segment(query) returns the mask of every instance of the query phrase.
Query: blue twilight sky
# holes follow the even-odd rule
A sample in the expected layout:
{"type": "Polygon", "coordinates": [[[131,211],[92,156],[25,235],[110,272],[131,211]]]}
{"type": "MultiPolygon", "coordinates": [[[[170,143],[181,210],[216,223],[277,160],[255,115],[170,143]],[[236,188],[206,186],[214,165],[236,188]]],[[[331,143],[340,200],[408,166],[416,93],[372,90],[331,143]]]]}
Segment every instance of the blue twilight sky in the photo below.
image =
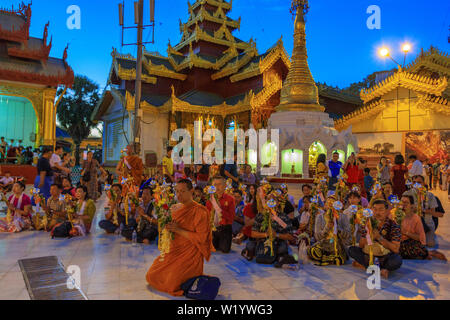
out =
{"type": "MultiPolygon", "coordinates": [[[[310,8],[307,25],[307,39],[310,68],[316,81],[325,82],[331,85],[342,87],[361,80],[367,75],[375,71],[390,69],[395,66],[390,60],[384,61],[379,59],[376,54],[377,48],[383,44],[391,45],[394,58],[403,61],[403,56],[399,49],[402,42],[408,39],[413,45],[413,53],[409,55],[407,61],[411,61],[422,47],[427,48],[432,45],[450,53],[448,40],[450,20],[450,1],[444,0],[310,0],[310,8]],[[381,30],[369,30],[365,24],[370,15],[365,12],[370,5],[378,5],[381,10],[381,30]]],[[[61,57],[66,44],[70,43],[69,56],[68,61],[76,73],[86,75],[98,83],[102,88],[105,86],[111,62],[110,54],[113,46],[126,53],[136,54],[136,48],[129,47],[120,48],[120,29],[118,25],[118,11],[117,4],[123,0],[33,0],[32,12],[31,36],[42,37],[45,22],[50,21],[49,33],[53,38],[52,56],[61,57]],[[69,30],[65,24],[69,16],[66,11],[70,5],[78,5],[81,10],[81,30],[69,30]]],[[[242,17],[241,30],[235,32],[235,36],[246,41],[252,37],[256,40],[258,49],[261,54],[274,44],[282,35],[287,51],[291,55],[293,44],[293,19],[289,11],[291,0],[234,0],[230,17],[234,19],[242,17]]],[[[156,14],[155,45],[147,45],[147,50],[166,54],[168,39],[173,46],[180,41],[179,18],[186,22],[188,15],[187,0],[156,0],[156,14]]],[[[133,23],[132,0],[126,0],[128,22],[133,23]]],[[[6,7],[18,4],[20,0],[0,0],[0,7],[6,7]]],[[[132,33],[126,33],[126,39],[130,41],[135,40],[132,33]]],[[[146,1],[146,14],[148,18],[148,1],[146,1]]],[[[144,35],[145,40],[148,36],[148,30],[144,35]]]]}

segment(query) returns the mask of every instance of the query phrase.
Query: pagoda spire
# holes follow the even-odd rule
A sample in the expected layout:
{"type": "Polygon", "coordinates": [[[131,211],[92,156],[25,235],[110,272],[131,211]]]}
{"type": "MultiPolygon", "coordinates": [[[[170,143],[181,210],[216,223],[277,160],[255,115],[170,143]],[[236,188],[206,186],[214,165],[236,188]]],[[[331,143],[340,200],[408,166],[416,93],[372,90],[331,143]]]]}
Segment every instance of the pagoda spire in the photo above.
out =
{"type": "Polygon", "coordinates": [[[292,57],[292,64],[285,82],[281,91],[280,105],[277,107],[277,111],[312,111],[323,112],[325,108],[319,104],[318,90],[308,65],[307,57],[306,38],[306,28],[305,17],[309,9],[308,0],[292,0],[291,12],[296,14],[294,37],[294,47],[292,57]]]}

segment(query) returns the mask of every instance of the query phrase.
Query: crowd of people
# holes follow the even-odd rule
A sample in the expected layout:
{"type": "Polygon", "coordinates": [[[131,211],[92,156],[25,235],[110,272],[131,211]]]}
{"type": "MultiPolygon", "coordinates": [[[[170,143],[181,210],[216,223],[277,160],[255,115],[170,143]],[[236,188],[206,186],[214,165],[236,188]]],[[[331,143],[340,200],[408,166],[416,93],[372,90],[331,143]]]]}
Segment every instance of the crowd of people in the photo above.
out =
{"type": "MultiPolygon", "coordinates": [[[[84,161],[80,186],[73,188],[64,158],[60,150],[44,152],[38,163],[38,172],[33,199],[24,193],[25,187],[21,181],[12,185],[12,194],[6,201],[14,219],[0,221],[0,231],[16,232],[30,228],[51,231],[53,236],[66,235],[73,236],[89,234],[96,208],[94,201],[99,198],[98,174],[108,175],[106,187],[108,201],[104,218],[100,219],[99,227],[107,233],[121,235],[125,240],[148,244],[155,242],[160,246],[162,228],[173,234],[169,251],[155,260],[147,274],[148,283],[159,290],[175,295],[182,295],[181,284],[194,277],[202,275],[204,260],[209,260],[212,252],[230,253],[233,244],[244,244],[241,254],[244,259],[262,264],[273,264],[276,268],[292,267],[301,263],[312,262],[318,266],[343,265],[351,260],[354,267],[364,269],[371,265],[378,265],[384,278],[401,267],[403,259],[447,259],[441,252],[434,250],[439,220],[445,213],[439,198],[430,192],[427,168],[414,156],[410,156],[408,166],[401,155],[396,156],[392,166],[386,157],[382,157],[373,175],[365,159],[353,154],[342,164],[336,151],[329,161],[323,153],[317,159],[314,183],[301,185],[302,195],[297,204],[285,184],[271,185],[266,178],[254,173],[250,165],[225,164],[175,165],[172,159],[173,150],[169,147],[161,170],[150,176],[145,175],[142,161],[129,146],[117,166],[118,182],[116,183],[89,153],[84,161]],[[40,198],[46,222],[42,228],[42,220],[32,215],[32,205],[39,207],[40,198]],[[169,222],[162,227],[161,206],[171,213],[169,222]],[[176,203],[162,202],[162,191],[173,195],[176,203]]],[[[448,165],[439,168],[440,172],[448,174],[448,165]]]]}
{"type": "Polygon", "coordinates": [[[0,137],[0,163],[16,164],[25,165],[29,165],[33,164],[34,159],[37,155],[38,149],[34,149],[30,146],[26,147],[23,146],[23,141],[19,139],[16,143],[14,139],[11,139],[9,144],[5,139],[5,137],[0,137]]]}

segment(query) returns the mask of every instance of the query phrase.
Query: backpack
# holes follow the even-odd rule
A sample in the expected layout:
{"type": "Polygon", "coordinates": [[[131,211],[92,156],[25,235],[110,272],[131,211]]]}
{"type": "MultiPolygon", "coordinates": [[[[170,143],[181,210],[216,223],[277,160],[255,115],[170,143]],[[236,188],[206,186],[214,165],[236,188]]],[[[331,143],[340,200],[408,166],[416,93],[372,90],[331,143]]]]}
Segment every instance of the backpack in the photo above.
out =
{"type": "Polygon", "coordinates": [[[200,300],[215,300],[218,294],[219,289],[221,285],[220,279],[216,277],[202,276],[198,276],[200,277],[195,277],[189,280],[181,285],[181,289],[184,291],[184,295],[189,299],[200,300]]]}
{"type": "Polygon", "coordinates": [[[70,236],[70,232],[72,228],[70,222],[65,222],[58,224],[52,229],[51,234],[52,239],[56,237],[57,238],[66,238],[70,236]]]}

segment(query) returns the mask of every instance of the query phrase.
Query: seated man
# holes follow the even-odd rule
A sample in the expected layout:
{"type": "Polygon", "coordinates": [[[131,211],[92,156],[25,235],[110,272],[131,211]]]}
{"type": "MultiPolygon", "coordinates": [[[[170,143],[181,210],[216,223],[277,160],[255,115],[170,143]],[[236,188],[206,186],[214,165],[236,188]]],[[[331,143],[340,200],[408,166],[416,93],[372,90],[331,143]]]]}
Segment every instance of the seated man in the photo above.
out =
{"type": "Polygon", "coordinates": [[[47,231],[51,231],[57,225],[66,221],[67,219],[67,213],[65,207],[65,202],[60,199],[62,188],[59,184],[52,184],[50,188],[50,197],[47,201],[47,203],[43,205],[43,209],[47,216],[48,225],[47,226],[47,231]]]}
{"type": "Polygon", "coordinates": [[[230,195],[225,193],[226,183],[225,179],[221,176],[215,176],[212,180],[213,185],[216,189],[216,194],[209,197],[211,198],[207,201],[206,206],[209,211],[213,215],[215,215],[214,223],[217,230],[213,232],[213,243],[215,250],[225,253],[230,253],[232,242],[232,226],[235,216],[235,199],[230,195]],[[219,220],[219,215],[222,218],[219,220]]]}
{"type": "Polygon", "coordinates": [[[122,231],[122,235],[129,241],[131,241],[134,230],[136,230],[137,234],[137,242],[139,243],[150,244],[150,242],[155,240],[158,235],[158,223],[156,215],[153,214],[152,191],[149,187],[144,187],[142,191],[142,204],[136,210],[136,219],[130,218],[128,227],[122,231]]]}
{"type": "MultiPolygon", "coordinates": [[[[436,226],[433,217],[437,217],[438,218],[443,216],[443,214],[435,211],[438,206],[437,201],[435,197],[432,193],[427,191],[425,199],[422,203],[422,209],[424,226],[426,237],[426,246],[430,247],[434,247],[436,244],[435,238],[435,234],[436,226]]],[[[419,203],[418,198],[418,191],[416,188],[412,188],[406,192],[402,195],[412,196],[415,204],[419,203]]],[[[424,176],[418,175],[413,177],[414,183],[418,183],[422,186],[426,186],[424,176]]]]}
{"type": "Polygon", "coordinates": [[[249,241],[245,249],[245,256],[249,261],[256,256],[256,262],[266,264],[270,262],[267,259],[275,263],[275,267],[280,267],[284,264],[298,263],[288,254],[288,242],[296,240],[292,234],[294,230],[292,224],[292,220],[287,213],[283,210],[283,203],[277,195],[273,192],[265,197],[266,201],[272,200],[276,201],[277,205],[274,209],[277,214],[277,218],[272,217],[271,221],[272,225],[272,233],[273,244],[272,242],[274,256],[271,258],[271,252],[269,252],[270,240],[270,235],[267,226],[265,226],[267,211],[261,208],[254,219],[251,234],[253,241],[249,241]]]}
{"type": "Polygon", "coordinates": [[[308,255],[310,259],[314,261],[316,265],[324,266],[332,264],[341,265],[345,264],[347,259],[346,246],[350,245],[351,239],[351,229],[348,216],[341,212],[336,222],[335,221],[331,210],[334,202],[336,201],[334,197],[329,197],[324,207],[325,211],[320,210],[316,216],[314,230],[314,236],[316,243],[308,248],[308,255]],[[336,230],[337,234],[333,231],[336,230]]]}
{"type": "MultiPolygon", "coordinates": [[[[374,220],[375,218],[378,224],[378,228],[373,230],[371,240],[385,251],[389,253],[376,257],[379,262],[381,275],[387,279],[389,275],[389,272],[394,271],[400,268],[402,264],[402,259],[399,253],[401,238],[401,229],[399,225],[389,217],[390,213],[387,202],[383,200],[375,200],[372,206],[374,220]]],[[[369,267],[370,256],[362,250],[368,245],[366,228],[361,231],[361,238],[359,243],[359,247],[354,246],[349,248],[349,255],[354,259],[353,266],[364,269],[369,267]]]]}
{"type": "Polygon", "coordinates": [[[105,215],[105,219],[99,222],[99,227],[106,231],[108,234],[112,234],[116,232],[116,231],[125,220],[123,213],[122,196],[122,186],[119,184],[115,184],[111,187],[111,191],[108,196],[109,198],[109,212],[105,215]]]}
{"type": "Polygon", "coordinates": [[[210,214],[206,208],[193,200],[193,188],[191,180],[179,180],[175,188],[176,196],[179,204],[173,207],[172,217],[173,221],[166,226],[167,230],[174,234],[170,247],[170,251],[164,255],[164,258],[158,257],[148,271],[146,277],[148,284],[157,290],[165,292],[175,296],[183,296],[182,284],[191,279],[203,275],[204,260],[209,261],[211,254],[211,219],[210,214]]]}
{"type": "Polygon", "coordinates": [[[7,193],[11,192],[14,184],[14,178],[12,178],[10,173],[9,172],[5,172],[5,176],[0,179],[0,192],[7,193]]]}

